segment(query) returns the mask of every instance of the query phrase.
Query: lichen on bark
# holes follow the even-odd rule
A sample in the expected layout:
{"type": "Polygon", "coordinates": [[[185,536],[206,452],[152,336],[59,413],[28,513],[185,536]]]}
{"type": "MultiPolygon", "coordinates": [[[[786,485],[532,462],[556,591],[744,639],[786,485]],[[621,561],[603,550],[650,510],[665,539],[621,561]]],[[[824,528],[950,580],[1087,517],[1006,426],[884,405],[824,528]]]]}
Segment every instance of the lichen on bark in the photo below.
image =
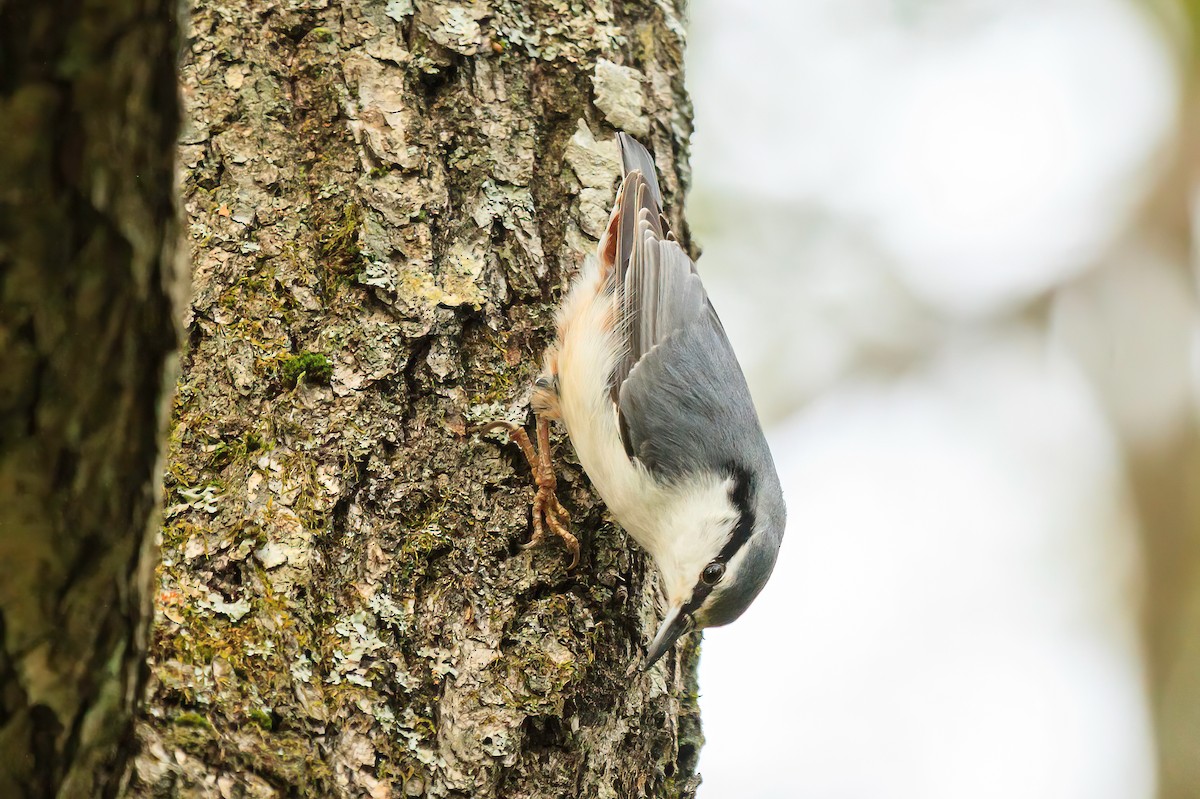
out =
{"type": "Polygon", "coordinates": [[[682,80],[681,10],[675,2],[462,1],[198,2],[187,23],[182,72],[186,114],[179,154],[195,274],[186,353],[171,429],[151,690],[131,792],[136,796],[688,796],[694,792],[699,735],[692,648],[646,675],[624,676],[655,626],[655,585],[645,558],[604,513],[564,440],[558,442],[559,492],[584,543],[584,563],[568,573],[566,553],[552,545],[528,552],[530,476],[518,453],[504,442],[465,433],[479,419],[526,418],[528,395],[563,287],[596,239],[618,172],[613,125],[640,120],[657,155],[673,208],[681,205],[690,115],[682,80]],[[329,362],[326,379],[310,379],[298,360],[329,362]]]}

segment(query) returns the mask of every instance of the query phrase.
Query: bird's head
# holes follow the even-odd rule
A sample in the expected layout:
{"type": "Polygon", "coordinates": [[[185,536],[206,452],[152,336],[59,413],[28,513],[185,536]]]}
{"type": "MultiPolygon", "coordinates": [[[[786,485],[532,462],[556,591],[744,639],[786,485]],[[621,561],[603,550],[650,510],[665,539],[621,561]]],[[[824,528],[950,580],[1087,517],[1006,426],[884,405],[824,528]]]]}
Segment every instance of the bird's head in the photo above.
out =
{"type": "Polygon", "coordinates": [[[773,469],[766,473],[732,466],[716,479],[688,481],[675,487],[678,511],[671,515],[673,529],[658,538],[653,553],[662,579],[666,613],[641,669],[649,669],[686,632],[731,623],[743,613],[765,585],[773,569],[785,523],[785,511],[781,491],[773,469]]]}

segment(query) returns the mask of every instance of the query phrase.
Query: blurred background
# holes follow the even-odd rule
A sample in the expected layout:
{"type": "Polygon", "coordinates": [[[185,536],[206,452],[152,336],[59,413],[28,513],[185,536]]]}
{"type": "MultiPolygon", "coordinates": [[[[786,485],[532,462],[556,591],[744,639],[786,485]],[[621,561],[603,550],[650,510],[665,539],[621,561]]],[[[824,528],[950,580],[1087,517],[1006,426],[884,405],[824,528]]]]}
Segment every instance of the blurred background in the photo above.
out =
{"type": "Polygon", "coordinates": [[[750,379],[785,484],[790,524],[773,582],[740,622],[705,634],[700,674],[705,728],[702,799],[749,797],[800,799],[1178,799],[1200,797],[1200,564],[1197,313],[1192,232],[1197,157],[1200,153],[1194,5],[1141,0],[691,0],[688,77],[696,119],[688,216],[704,255],[699,265],[750,379]]]}

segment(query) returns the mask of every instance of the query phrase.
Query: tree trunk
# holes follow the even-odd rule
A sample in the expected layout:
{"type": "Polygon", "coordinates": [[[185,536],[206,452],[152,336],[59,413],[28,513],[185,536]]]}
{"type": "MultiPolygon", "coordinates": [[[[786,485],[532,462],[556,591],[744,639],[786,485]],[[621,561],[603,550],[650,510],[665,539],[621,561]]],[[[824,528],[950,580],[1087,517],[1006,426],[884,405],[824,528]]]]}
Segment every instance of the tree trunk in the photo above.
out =
{"type": "Polygon", "coordinates": [[[1200,172],[1200,56],[1195,35],[1200,33],[1200,5],[1190,0],[1146,0],[1145,6],[1161,15],[1166,42],[1176,45],[1182,81],[1176,135],[1161,156],[1165,160],[1159,181],[1125,236],[1147,263],[1124,256],[1117,270],[1095,271],[1077,287],[1092,308],[1092,334],[1104,344],[1091,343],[1092,358],[1082,358],[1122,440],[1131,495],[1140,528],[1144,569],[1141,617],[1147,665],[1146,684],[1153,713],[1159,799],[1192,799],[1200,794],[1200,491],[1200,426],[1196,419],[1196,384],[1185,377],[1195,369],[1195,283],[1198,272],[1195,194],[1200,172]],[[1157,306],[1139,318],[1116,312],[1120,295],[1129,303],[1147,295],[1125,288],[1138,286],[1135,277],[1150,274],[1150,285],[1170,285],[1189,298],[1179,301],[1187,310],[1169,312],[1157,306]]]}
{"type": "MultiPolygon", "coordinates": [[[[1190,799],[1200,794],[1200,489],[1200,428],[1196,416],[1197,392],[1193,381],[1167,433],[1154,437],[1126,435],[1130,480],[1140,521],[1145,562],[1145,593],[1142,613],[1148,665],[1148,682],[1154,714],[1159,799],[1190,799]]],[[[1169,154],[1172,160],[1136,228],[1155,254],[1165,254],[1180,273],[1176,284],[1191,294],[1193,308],[1198,273],[1195,195],[1200,175],[1200,60],[1195,34],[1200,33],[1200,5],[1189,0],[1170,9],[1171,1],[1151,4],[1165,6],[1168,40],[1178,43],[1182,80],[1177,135],[1169,154]],[[1186,21],[1187,37],[1178,26],[1186,21]]],[[[1156,335],[1161,350],[1153,354],[1160,363],[1170,363],[1183,375],[1195,370],[1194,318],[1173,326],[1171,339],[1156,335]]],[[[1148,322],[1143,327],[1157,333],[1148,322]]]]}
{"type": "Polygon", "coordinates": [[[518,450],[503,439],[470,437],[467,426],[492,419],[526,420],[529,394],[562,289],[602,230],[618,172],[615,128],[636,133],[655,149],[671,206],[680,209],[690,116],[682,80],[681,0],[610,3],[365,0],[225,3],[200,2],[189,23],[182,70],[186,111],[181,154],[196,285],[188,321],[190,344],[174,410],[149,706],[133,786],[133,796],[330,796],[615,797],[692,795],[699,742],[693,648],[647,675],[624,676],[655,627],[655,587],[646,558],[604,514],[564,440],[558,442],[559,490],[584,545],[583,562],[573,573],[556,543],[527,552],[532,478],[518,450]]]}
{"type": "Polygon", "coordinates": [[[0,699],[0,798],[115,796],[132,748],[133,701],[142,693],[152,583],[164,391],[175,379],[169,364],[177,341],[171,297],[178,297],[174,162],[177,112],[173,2],[6,2],[0,0],[0,343],[0,699]]]}

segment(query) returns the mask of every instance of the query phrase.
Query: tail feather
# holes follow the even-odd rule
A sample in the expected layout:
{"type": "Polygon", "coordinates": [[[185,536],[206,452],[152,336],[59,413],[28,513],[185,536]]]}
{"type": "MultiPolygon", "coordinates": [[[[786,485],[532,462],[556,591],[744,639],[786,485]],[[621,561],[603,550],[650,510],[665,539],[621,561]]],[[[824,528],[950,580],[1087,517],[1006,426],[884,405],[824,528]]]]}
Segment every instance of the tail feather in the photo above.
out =
{"type": "Polygon", "coordinates": [[[615,313],[614,322],[623,345],[609,385],[613,401],[618,403],[621,385],[640,359],[672,331],[687,323],[708,304],[692,262],[679,246],[670,230],[664,214],[653,159],[643,145],[621,132],[618,136],[621,149],[624,175],[599,251],[602,279],[612,288],[615,313]]]}
{"type": "Polygon", "coordinates": [[[663,201],[657,180],[654,160],[645,147],[632,137],[622,131],[618,136],[621,151],[623,175],[626,176],[635,171],[641,172],[650,188],[650,196],[658,210],[662,208],[663,201]]]}
{"type": "Polygon", "coordinates": [[[654,221],[652,227],[658,235],[674,240],[662,210],[662,197],[658,183],[653,159],[645,147],[624,132],[618,134],[622,160],[623,176],[609,221],[598,248],[602,276],[608,278],[616,273],[618,281],[622,280],[633,252],[638,231],[638,221],[645,209],[654,221]]]}

